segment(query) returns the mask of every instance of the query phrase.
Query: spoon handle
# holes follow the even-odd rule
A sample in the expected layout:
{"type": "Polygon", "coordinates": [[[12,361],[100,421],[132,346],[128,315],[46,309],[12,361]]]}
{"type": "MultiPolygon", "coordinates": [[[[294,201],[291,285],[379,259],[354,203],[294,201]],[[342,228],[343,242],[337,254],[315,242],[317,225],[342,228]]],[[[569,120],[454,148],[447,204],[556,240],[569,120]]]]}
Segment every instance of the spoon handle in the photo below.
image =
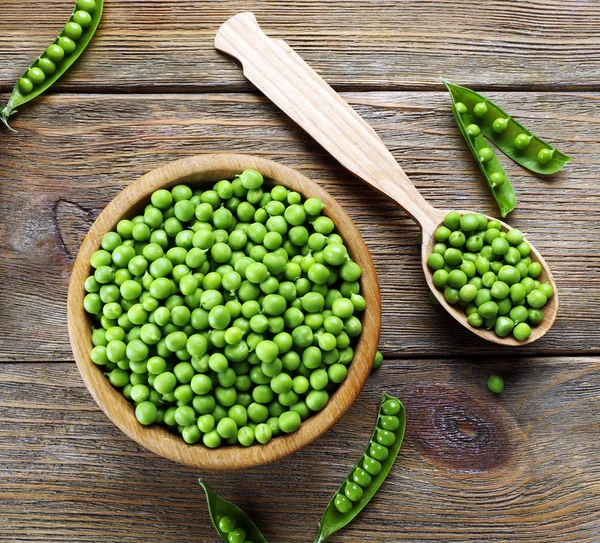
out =
{"type": "Polygon", "coordinates": [[[298,55],[282,40],[269,39],[263,32],[252,13],[247,12],[236,15],[225,22],[218,31],[215,38],[215,47],[241,61],[244,74],[249,80],[319,143],[348,170],[365,182],[395,201],[428,232],[432,232],[440,220],[440,213],[424,200],[376,133],[341,96],[337,93],[298,55]]]}

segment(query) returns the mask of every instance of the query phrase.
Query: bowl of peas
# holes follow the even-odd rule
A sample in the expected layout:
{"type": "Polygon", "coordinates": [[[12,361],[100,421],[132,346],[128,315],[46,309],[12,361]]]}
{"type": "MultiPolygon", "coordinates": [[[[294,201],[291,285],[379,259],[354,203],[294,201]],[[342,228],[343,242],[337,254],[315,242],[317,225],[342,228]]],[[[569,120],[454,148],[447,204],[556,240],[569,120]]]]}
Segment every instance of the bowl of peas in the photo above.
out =
{"type": "Polygon", "coordinates": [[[145,448],[177,462],[204,469],[227,470],[263,465],[295,452],[321,436],[349,409],[369,376],[376,353],[380,328],[380,298],[376,273],[368,249],[352,220],[326,191],[295,170],[265,159],[244,154],[198,155],[176,161],[149,172],[118,194],[98,217],[83,242],[73,268],[68,297],[68,327],[73,352],[83,380],[99,406],[120,429],[145,448]]]}

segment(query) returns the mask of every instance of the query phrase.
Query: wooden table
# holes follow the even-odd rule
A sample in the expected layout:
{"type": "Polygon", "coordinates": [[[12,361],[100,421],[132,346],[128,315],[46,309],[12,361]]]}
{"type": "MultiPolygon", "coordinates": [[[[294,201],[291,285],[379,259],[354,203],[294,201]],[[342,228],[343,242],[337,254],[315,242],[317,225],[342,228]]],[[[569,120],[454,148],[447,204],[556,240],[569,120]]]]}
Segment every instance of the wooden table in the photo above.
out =
{"type": "MultiPolygon", "coordinates": [[[[253,516],[271,542],[312,541],[322,509],[361,451],[371,431],[380,392],[384,389],[404,399],[409,419],[406,442],[388,481],[359,518],[331,541],[486,542],[508,543],[593,542],[600,541],[600,338],[600,183],[597,176],[600,152],[600,3],[571,0],[413,2],[328,0],[279,2],[230,0],[107,0],[101,26],[90,48],[51,93],[24,108],[11,122],[18,133],[0,131],[0,542],[216,542],[197,479],[200,474],[253,516]],[[110,199],[138,176],[167,161],[199,153],[231,151],[258,154],[293,166],[324,186],[347,208],[369,245],[380,277],[383,302],[382,350],[387,358],[345,418],[318,442],[279,463],[242,473],[202,474],[144,452],[109,422],[84,387],[71,357],[65,319],[66,292],[72,263],[87,228],[110,199]],[[233,61],[213,51],[215,29],[231,14],[252,9],[269,35],[284,38],[371,123],[425,196],[436,206],[477,208],[492,215],[498,212],[454,123],[439,76],[480,90],[575,159],[559,175],[543,180],[502,159],[518,193],[518,205],[509,222],[527,233],[551,264],[561,293],[561,309],[555,326],[544,339],[521,350],[501,349],[478,339],[430,304],[418,261],[417,229],[404,213],[345,173],[321,148],[248,84],[233,61]],[[484,383],[493,370],[506,376],[506,392],[494,397],[484,383]]],[[[72,8],[72,0],[1,0],[0,7],[0,91],[5,98],[17,77],[61,28],[72,8]]]]}

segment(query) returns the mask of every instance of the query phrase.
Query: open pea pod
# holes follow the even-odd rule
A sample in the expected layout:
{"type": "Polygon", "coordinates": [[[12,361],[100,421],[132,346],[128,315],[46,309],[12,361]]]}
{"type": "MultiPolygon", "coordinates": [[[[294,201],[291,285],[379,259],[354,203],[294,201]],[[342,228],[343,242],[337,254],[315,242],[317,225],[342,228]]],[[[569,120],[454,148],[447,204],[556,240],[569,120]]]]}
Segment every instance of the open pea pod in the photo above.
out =
{"type": "Polygon", "coordinates": [[[16,112],[16,108],[32,100],[47,90],[62,76],[77,59],[85,49],[94,35],[102,15],[104,0],[77,0],[75,7],[71,16],[62,31],[53,42],[29,67],[18,80],[5,107],[0,112],[0,119],[10,129],[8,118],[16,112]]]}
{"type": "Polygon", "coordinates": [[[218,495],[201,477],[198,482],[202,487],[206,495],[210,518],[218,534],[225,543],[229,543],[232,541],[238,541],[246,543],[267,543],[267,541],[253,521],[239,507],[218,495]]]}
{"type": "Polygon", "coordinates": [[[383,393],[377,423],[368,446],[348,476],[342,483],[335,493],[326,509],[320,522],[318,535],[314,543],[322,543],[331,535],[349,524],[370,501],[381,486],[389,473],[399,452],[403,440],[406,423],[404,406],[398,399],[383,393]],[[374,457],[378,456],[379,460],[374,457]]]}
{"type": "Polygon", "coordinates": [[[540,174],[552,174],[558,171],[572,159],[533,134],[495,104],[481,95],[467,88],[456,85],[442,79],[451,95],[453,104],[464,104],[464,108],[460,105],[462,119],[466,125],[475,124],[479,126],[482,133],[504,153],[514,161],[530,171],[540,174]]]}
{"type": "Polygon", "coordinates": [[[454,95],[451,94],[453,105],[452,109],[454,117],[459,129],[471,151],[498,205],[501,214],[503,218],[516,207],[516,195],[513,187],[499,160],[488,145],[484,137],[481,135],[479,127],[474,123],[466,124],[464,114],[459,110],[455,101],[454,95]]]}

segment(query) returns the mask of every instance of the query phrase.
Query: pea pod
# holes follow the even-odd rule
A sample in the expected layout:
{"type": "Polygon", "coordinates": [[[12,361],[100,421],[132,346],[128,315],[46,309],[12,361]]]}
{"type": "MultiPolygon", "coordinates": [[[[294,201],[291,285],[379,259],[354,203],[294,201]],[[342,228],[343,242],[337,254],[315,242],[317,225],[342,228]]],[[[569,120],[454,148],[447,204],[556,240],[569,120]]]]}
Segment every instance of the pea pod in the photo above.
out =
{"type": "Polygon", "coordinates": [[[237,542],[244,543],[267,543],[266,539],[251,519],[239,507],[218,495],[203,479],[199,479],[199,483],[202,487],[206,495],[210,518],[218,534],[225,543],[237,542]]]}
{"type": "Polygon", "coordinates": [[[454,106],[459,103],[464,104],[464,111],[460,113],[465,125],[474,124],[479,126],[483,135],[495,144],[501,151],[518,164],[531,171],[540,174],[554,174],[572,159],[533,134],[492,102],[479,94],[467,88],[452,84],[442,79],[451,95],[454,106]]]}
{"type": "Polygon", "coordinates": [[[16,112],[16,108],[32,100],[50,88],[68,69],[77,59],[86,48],[93,36],[98,26],[102,13],[104,0],[77,0],[74,10],[63,30],[50,46],[38,57],[22,75],[13,90],[8,102],[0,113],[0,119],[10,129],[8,118],[16,112]]]}
{"type": "Polygon", "coordinates": [[[383,392],[377,424],[368,446],[348,476],[342,483],[332,498],[324,513],[320,523],[319,530],[315,543],[322,543],[330,536],[350,523],[371,500],[389,473],[398,454],[403,440],[406,423],[404,405],[397,399],[383,392]],[[374,456],[380,457],[378,461],[374,456]]]}
{"type": "Polygon", "coordinates": [[[464,109],[457,105],[454,95],[451,93],[453,104],[452,111],[457,124],[471,151],[498,205],[500,211],[503,218],[516,207],[516,196],[512,185],[500,162],[487,143],[485,139],[481,134],[479,126],[475,123],[465,124],[464,109]]]}

